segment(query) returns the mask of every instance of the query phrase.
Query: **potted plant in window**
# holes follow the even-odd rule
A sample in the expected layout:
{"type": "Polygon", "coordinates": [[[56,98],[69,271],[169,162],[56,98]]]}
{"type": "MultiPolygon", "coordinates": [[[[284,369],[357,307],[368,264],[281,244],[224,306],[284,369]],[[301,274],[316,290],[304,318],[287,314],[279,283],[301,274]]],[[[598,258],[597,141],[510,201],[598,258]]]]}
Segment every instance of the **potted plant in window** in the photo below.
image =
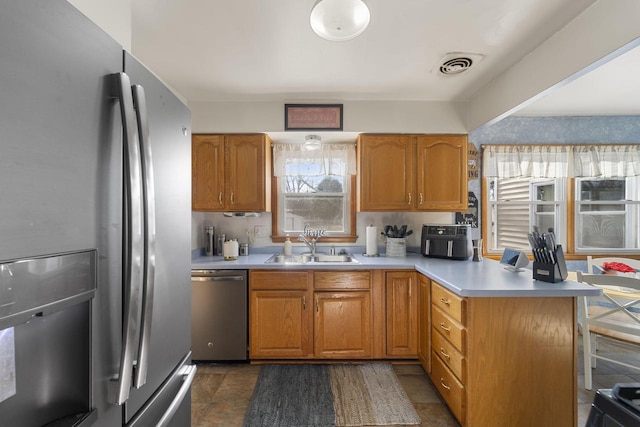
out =
{"type": "Polygon", "coordinates": [[[402,225],[400,228],[396,225],[386,225],[383,232],[381,234],[386,237],[386,256],[391,257],[402,257],[406,256],[406,237],[412,234],[414,230],[407,230],[407,225],[402,225]]]}

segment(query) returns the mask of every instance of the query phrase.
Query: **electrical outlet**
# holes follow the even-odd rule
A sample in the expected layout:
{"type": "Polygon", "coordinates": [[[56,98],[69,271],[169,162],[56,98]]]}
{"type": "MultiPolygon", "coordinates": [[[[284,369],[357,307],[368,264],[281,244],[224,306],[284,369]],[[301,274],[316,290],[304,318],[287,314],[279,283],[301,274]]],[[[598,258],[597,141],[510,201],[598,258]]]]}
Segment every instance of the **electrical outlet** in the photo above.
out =
{"type": "Polygon", "coordinates": [[[254,237],[257,238],[262,238],[266,237],[266,226],[261,225],[258,225],[254,226],[254,237]]]}

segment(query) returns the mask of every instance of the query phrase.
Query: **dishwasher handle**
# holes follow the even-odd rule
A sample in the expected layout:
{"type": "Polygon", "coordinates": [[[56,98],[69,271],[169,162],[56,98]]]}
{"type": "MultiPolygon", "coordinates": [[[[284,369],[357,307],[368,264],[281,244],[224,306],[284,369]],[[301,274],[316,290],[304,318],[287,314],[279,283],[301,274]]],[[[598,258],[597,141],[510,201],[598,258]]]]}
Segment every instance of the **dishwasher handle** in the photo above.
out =
{"type": "Polygon", "coordinates": [[[242,276],[195,276],[197,277],[192,276],[191,278],[192,282],[196,281],[203,282],[207,282],[212,281],[210,282],[219,281],[244,281],[246,277],[242,276]]]}

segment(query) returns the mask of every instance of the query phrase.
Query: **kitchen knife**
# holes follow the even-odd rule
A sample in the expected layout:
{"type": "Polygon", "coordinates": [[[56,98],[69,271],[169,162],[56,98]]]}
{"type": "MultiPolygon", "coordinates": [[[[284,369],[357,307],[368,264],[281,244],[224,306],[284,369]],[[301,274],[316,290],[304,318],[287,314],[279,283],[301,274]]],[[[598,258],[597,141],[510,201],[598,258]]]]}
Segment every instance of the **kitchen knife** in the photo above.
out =
{"type": "Polygon", "coordinates": [[[540,263],[540,261],[537,249],[537,244],[534,237],[531,231],[528,235],[529,242],[532,249],[532,253],[535,261],[540,263]]]}
{"type": "Polygon", "coordinates": [[[545,234],[544,237],[545,237],[546,249],[549,258],[551,263],[556,264],[555,247],[552,237],[549,235],[545,234]]]}

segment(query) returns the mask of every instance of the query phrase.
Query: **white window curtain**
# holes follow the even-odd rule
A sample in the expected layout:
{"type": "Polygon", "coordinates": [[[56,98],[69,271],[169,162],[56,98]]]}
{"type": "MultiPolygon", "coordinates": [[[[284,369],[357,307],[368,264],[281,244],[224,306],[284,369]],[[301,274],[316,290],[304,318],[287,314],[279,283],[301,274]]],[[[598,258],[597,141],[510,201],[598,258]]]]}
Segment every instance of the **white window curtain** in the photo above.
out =
{"type": "Polygon", "coordinates": [[[326,175],[334,175],[343,176],[356,174],[356,162],[355,145],[351,143],[347,144],[331,143],[322,144],[320,148],[315,150],[306,150],[303,144],[291,143],[278,143],[273,145],[273,152],[274,172],[275,176],[280,177],[287,175],[287,167],[290,175],[305,175],[309,176],[326,175]]]}
{"type": "Polygon", "coordinates": [[[636,176],[640,176],[640,144],[610,145],[490,145],[484,147],[482,168],[484,177],[511,178],[525,177],[536,178],[595,177],[607,178],[636,176]]]}
{"type": "Polygon", "coordinates": [[[604,145],[576,146],[572,147],[573,155],[573,176],[578,177],[603,177],[603,178],[636,176],[640,175],[640,144],[636,145],[604,145]]]}
{"type": "Polygon", "coordinates": [[[549,145],[491,145],[484,148],[482,168],[484,177],[512,178],[525,177],[540,178],[562,178],[568,176],[569,166],[569,154],[570,150],[567,146],[549,145]]]}

